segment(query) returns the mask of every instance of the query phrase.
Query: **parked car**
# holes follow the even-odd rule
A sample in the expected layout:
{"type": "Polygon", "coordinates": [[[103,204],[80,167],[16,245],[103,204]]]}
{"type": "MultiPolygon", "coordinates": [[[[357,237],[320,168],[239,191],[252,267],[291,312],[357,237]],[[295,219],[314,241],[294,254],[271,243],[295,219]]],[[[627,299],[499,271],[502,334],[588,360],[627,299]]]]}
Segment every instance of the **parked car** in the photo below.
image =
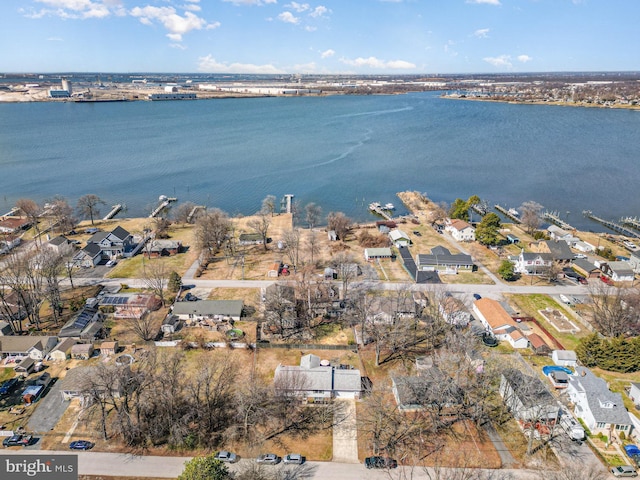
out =
{"type": "Polygon", "coordinates": [[[421,232],[417,231],[413,231],[413,234],[417,236],[422,236],[421,232]]]}
{"type": "Polygon", "coordinates": [[[640,466],[640,448],[637,447],[639,446],[633,445],[626,445],[624,448],[627,455],[630,459],[634,461],[637,466],[640,466]]]}
{"type": "Polygon", "coordinates": [[[184,300],[189,301],[195,301],[199,300],[198,297],[189,292],[188,291],[184,297],[184,300]]]}
{"type": "Polygon", "coordinates": [[[634,468],[629,465],[624,465],[620,466],[614,467],[609,471],[616,477],[636,477],[638,474],[634,468]]]}
{"type": "Polygon", "coordinates": [[[281,460],[281,459],[282,458],[275,454],[271,453],[266,453],[268,454],[262,454],[257,457],[256,461],[259,463],[274,465],[278,464],[281,460]]]}
{"type": "Polygon", "coordinates": [[[15,377],[8,380],[7,380],[0,385],[0,394],[7,394],[11,392],[16,386],[19,380],[19,377],[15,377]]]}
{"type": "Polygon", "coordinates": [[[9,437],[6,437],[3,441],[3,446],[5,447],[18,446],[22,446],[26,447],[32,443],[33,437],[30,435],[16,434],[9,437]]]}
{"type": "Polygon", "coordinates": [[[117,261],[115,260],[109,260],[106,264],[107,267],[114,267],[117,263],[117,261]]]}
{"type": "Polygon", "coordinates": [[[76,440],[78,441],[74,441],[69,444],[69,448],[73,450],[88,450],[94,447],[94,443],[91,442],[87,440],[76,440]]]}
{"type": "Polygon", "coordinates": [[[482,298],[481,295],[480,295],[476,293],[474,293],[473,296],[475,300],[480,300],[482,298]]]}
{"type": "Polygon", "coordinates": [[[234,453],[226,451],[220,451],[216,453],[214,458],[220,461],[228,463],[235,463],[237,460],[237,455],[234,453]]]}
{"type": "Polygon", "coordinates": [[[609,285],[613,285],[614,284],[612,280],[609,278],[605,276],[601,276],[599,277],[601,281],[609,285]]]}
{"type": "Polygon", "coordinates": [[[379,456],[374,456],[370,457],[366,457],[364,463],[367,469],[374,469],[372,468],[378,469],[397,468],[397,461],[391,458],[379,456]]]}
{"type": "Polygon", "coordinates": [[[578,282],[583,285],[588,285],[588,282],[586,278],[581,276],[579,277],[578,278],[578,282]]]}
{"type": "Polygon", "coordinates": [[[288,454],[283,458],[283,462],[286,464],[303,464],[306,458],[299,454],[288,454]]]}

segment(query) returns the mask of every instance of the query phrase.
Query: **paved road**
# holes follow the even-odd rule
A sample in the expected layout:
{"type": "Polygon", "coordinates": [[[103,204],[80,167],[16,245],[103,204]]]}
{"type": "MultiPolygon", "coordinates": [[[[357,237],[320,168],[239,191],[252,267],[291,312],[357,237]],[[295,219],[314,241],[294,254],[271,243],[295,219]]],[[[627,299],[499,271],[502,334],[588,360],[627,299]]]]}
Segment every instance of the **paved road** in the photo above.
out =
{"type": "Polygon", "coordinates": [[[341,463],[359,463],[358,455],[357,436],[356,401],[352,399],[339,399],[337,400],[345,409],[339,409],[335,414],[333,433],[333,461],[341,463]]]}

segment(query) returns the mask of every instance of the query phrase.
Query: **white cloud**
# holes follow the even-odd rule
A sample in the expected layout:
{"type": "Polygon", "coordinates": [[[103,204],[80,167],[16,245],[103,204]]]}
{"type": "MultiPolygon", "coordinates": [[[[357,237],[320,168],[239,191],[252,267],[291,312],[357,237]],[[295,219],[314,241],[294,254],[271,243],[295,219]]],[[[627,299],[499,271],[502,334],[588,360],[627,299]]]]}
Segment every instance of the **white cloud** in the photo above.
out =
{"type": "Polygon", "coordinates": [[[479,29],[474,32],[473,35],[474,36],[478,38],[488,38],[488,34],[490,30],[489,28],[485,28],[483,29],[479,29]]]}
{"type": "Polygon", "coordinates": [[[237,6],[260,6],[268,4],[276,4],[278,0],[223,0],[224,2],[231,3],[237,6]]]}
{"type": "Polygon", "coordinates": [[[172,43],[168,45],[171,46],[169,47],[182,50],[186,50],[188,48],[182,44],[178,43],[172,43]]]}
{"type": "Polygon", "coordinates": [[[198,71],[209,73],[238,73],[261,74],[273,74],[286,73],[270,64],[264,65],[260,65],[236,63],[229,64],[217,62],[211,55],[198,58],[198,71]]]}
{"type": "Polygon", "coordinates": [[[523,63],[525,63],[533,60],[533,58],[525,54],[517,56],[517,60],[523,63]]]}
{"type": "Polygon", "coordinates": [[[317,6],[309,15],[312,17],[316,18],[324,16],[326,14],[331,13],[331,10],[330,10],[324,6],[317,6]]]}
{"type": "Polygon", "coordinates": [[[51,8],[44,8],[38,11],[32,11],[21,10],[22,13],[29,18],[41,18],[48,15],[57,16],[70,19],[105,18],[112,14],[121,15],[123,9],[121,0],[34,0],[38,3],[43,4],[51,8]]]}
{"type": "Polygon", "coordinates": [[[331,49],[327,49],[321,53],[321,58],[327,58],[331,57],[335,55],[335,51],[331,49]]]}
{"type": "Polygon", "coordinates": [[[202,9],[202,7],[201,6],[194,3],[190,3],[192,4],[186,4],[181,6],[182,9],[190,11],[201,11],[202,9]]]}
{"type": "Polygon", "coordinates": [[[504,67],[508,68],[512,67],[511,59],[510,55],[501,55],[497,57],[486,57],[482,59],[495,67],[504,67]]]}
{"type": "Polygon", "coordinates": [[[291,12],[286,11],[281,13],[280,13],[277,18],[283,22],[288,23],[294,24],[298,24],[301,20],[299,18],[294,16],[291,12]]]}
{"type": "Polygon", "coordinates": [[[313,32],[317,30],[317,27],[307,25],[307,26],[304,27],[305,31],[309,32],[313,32]]]}
{"type": "Polygon", "coordinates": [[[174,41],[181,41],[183,35],[193,30],[210,29],[220,26],[219,22],[210,23],[191,12],[187,11],[183,16],[179,15],[173,7],[162,7],[146,6],[144,7],[134,7],[130,12],[131,16],[139,18],[140,22],[146,25],[150,25],[155,21],[163,25],[165,29],[169,31],[168,37],[174,41]]]}
{"type": "Polygon", "coordinates": [[[500,0],[467,0],[466,4],[467,3],[474,4],[480,4],[497,5],[497,6],[501,5],[500,0]]]}
{"type": "Polygon", "coordinates": [[[353,60],[351,59],[341,58],[340,61],[345,64],[357,67],[367,67],[381,69],[404,69],[415,68],[415,64],[401,60],[385,61],[378,59],[375,57],[369,57],[367,58],[359,57],[353,60]]]}
{"type": "Polygon", "coordinates": [[[291,2],[290,4],[286,5],[285,4],[285,8],[290,8],[294,10],[299,13],[306,11],[310,9],[310,5],[308,4],[301,4],[297,2],[291,2]]]}

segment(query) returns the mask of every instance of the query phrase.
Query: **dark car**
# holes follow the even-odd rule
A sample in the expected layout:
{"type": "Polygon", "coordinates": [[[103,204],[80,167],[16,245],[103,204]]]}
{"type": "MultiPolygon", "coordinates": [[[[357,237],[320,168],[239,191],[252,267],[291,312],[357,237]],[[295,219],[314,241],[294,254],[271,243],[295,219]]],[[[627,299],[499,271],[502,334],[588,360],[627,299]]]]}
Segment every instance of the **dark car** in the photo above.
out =
{"type": "Polygon", "coordinates": [[[16,386],[19,380],[19,377],[15,377],[8,380],[7,380],[0,385],[0,394],[6,394],[10,393],[12,389],[16,386]]]}
{"type": "Polygon", "coordinates": [[[366,457],[364,463],[367,469],[378,469],[397,468],[398,465],[396,460],[386,457],[378,456],[366,457]]]}
{"type": "Polygon", "coordinates": [[[86,440],[76,440],[78,441],[74,441],[69,444],[69,448],[73,450],[88,450],[94,447],[94,443],[91,442],[86,440]]]}
{"type": "Polygon", "coordinates": [[[184,300],[189,301],[195,301],[199,300],[198,297],[189,292],[184,296],[184,300]]]}
{"type": "Polygon", "coordinates": [[[482,298],[481,295],[480,295],[476,293],[474,293],[473,296],[475,300],[480,300],[482,298]]]}
{"type": "Polygon", "coordinates": [[[16,434],[11,436],[4,439],[3,444],[4,447],[19,446],[24,446],[24,447],[28,446],[32,443],[33,437],[29,435],[16,434]]]}

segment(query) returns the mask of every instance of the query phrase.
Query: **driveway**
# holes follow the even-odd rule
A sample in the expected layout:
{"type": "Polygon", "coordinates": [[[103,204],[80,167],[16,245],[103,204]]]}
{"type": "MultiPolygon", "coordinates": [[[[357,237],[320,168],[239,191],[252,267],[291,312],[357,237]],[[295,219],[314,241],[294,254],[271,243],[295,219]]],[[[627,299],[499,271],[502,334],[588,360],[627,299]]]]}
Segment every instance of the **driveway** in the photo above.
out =
{"type": "Polygon", "coordinates": [[[47,433],[53,429],[63,415],[71,401],[63,401],[60,391],[62,382],[58,380],[50,387],[48,393],[37,402],[36,407],[27,425],[27,429],[36,433],[43,434],[47,433]]]}
{"type": "Polygon", "coordinates": [[[333,462],[348,463],[359,463],[358,455],[357,436],[356,401],[353,399],[338,399],[337,401],[342,408],[337,411],[334,416],[333,439],[333,462]]]}
{"type": "Polygon", "coordinates": [[[408,247],[401,247],[397,249],[400,250],[399,251],[406,269],[414,280],[416,279],[417,270],[417,266],[410,252],[408,247]]]}

